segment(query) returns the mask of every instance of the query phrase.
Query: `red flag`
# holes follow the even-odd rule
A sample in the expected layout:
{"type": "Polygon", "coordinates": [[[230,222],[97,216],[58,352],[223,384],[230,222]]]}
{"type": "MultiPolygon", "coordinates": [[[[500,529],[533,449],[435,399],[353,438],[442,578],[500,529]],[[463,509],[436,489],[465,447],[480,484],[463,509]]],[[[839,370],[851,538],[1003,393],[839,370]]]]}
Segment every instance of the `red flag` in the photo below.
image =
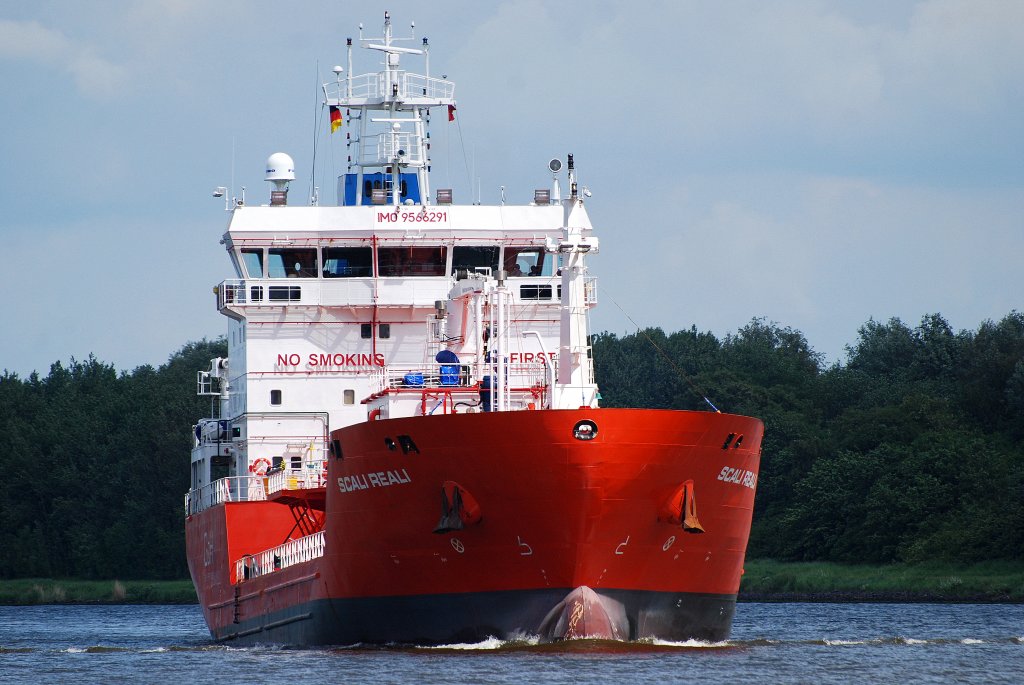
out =
{"type": "Polygon", "coordinates": [[[455,121],[455,115],[456,105],[448,105],[448,117],[449,121],[455,121]]]}
{"type": "Polygon", "coordinates": [[[339,107],[333,105],[329,107],[330,114],[331,130],[332,135],[340,126],[341,128],[343,121],[341,112],[339,107]]]}

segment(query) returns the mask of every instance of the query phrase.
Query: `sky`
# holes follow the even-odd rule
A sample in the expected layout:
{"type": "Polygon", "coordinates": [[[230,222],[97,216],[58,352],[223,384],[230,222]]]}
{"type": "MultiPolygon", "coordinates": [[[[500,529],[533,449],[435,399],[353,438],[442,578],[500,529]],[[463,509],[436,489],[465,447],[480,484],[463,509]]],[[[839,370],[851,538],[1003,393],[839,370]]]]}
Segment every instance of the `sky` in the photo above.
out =
{"type": "MultiPolygon", "coordinates": [[[[721,338],[759,317],[800,331],[827,362],[841,362],[864,322],[898,317],[913,327],[928,313],[941,313],[956,331],[1023,309],[1024,274],[1024,3],[1017,0],[845,1],[591,1],[271,2],[240,0],[38,0],[0,8],[0,249],[4,320],[0,327],[0,368],[24,376],[89,354],[122,370],[163,362],[186,342],[223,335],[228,321],[217,313],[211,287],[234,274],[219,241],[229,218],[213,187],[246,188],[248,204],[268,202],[263,163],[272,152],[287,151],[297,163],[290,204],[308,199],[314,182],[329,203],[346,154],[341,135],[328,135],[318,90],[336,64],[346,65],[345,37],[380,35],[384,9],[391,10],[396,36],[429,37],[432,73],[456,82],[457,122],[434,116],[434,187],[453,186],[457,202],[471,200],[475,180],[482,202],[526,202],[550,181],[546,161],[573,153],[602,252],[591,261],[601,288],[591,327],[623,336],[643,327],[708,330],[721,338]]],[[[356,50],[356,74],[377,70],[377,65],[356,50]]]]}

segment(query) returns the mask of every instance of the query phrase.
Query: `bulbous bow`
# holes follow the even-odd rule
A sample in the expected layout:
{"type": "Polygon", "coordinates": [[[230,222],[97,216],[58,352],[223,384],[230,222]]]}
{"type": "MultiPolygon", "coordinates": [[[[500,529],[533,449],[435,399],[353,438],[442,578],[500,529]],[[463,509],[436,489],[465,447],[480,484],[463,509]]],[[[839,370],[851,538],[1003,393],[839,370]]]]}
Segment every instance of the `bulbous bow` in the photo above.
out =
{"type": "Polygon", "coordinates": [[[624,607],[620,602],[604,596],[587,586],[580,586],[573,590],[547,614],[541,623],[538,631],[542,640],[551,641],[579,639],[629,640],[629,624],[624,607]]]}

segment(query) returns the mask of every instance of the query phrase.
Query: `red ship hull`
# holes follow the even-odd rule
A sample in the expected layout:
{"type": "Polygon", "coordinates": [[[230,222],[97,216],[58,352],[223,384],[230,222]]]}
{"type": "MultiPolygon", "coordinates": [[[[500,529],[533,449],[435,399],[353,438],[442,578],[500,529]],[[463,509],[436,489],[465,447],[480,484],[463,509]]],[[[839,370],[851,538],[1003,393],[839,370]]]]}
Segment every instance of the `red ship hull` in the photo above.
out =
{"type": "Polygon", "coordinates": [[[279,544],[296,530],[295,508],[274,500],[222,504],[189,517],[186,526],[190,567],[212,635],[218,640],[302,644],[402,643],[433,644],[538,635],[545,640],[570,638],[720,640],[728,637],[750,528],[763,427],[758,419],[715,413],[649,410],[584,409],[444,415],[364,422],[331,433],[338,452],[330,461],[324,508],[324,556],[236,583],[235,560],[279,544]]]}

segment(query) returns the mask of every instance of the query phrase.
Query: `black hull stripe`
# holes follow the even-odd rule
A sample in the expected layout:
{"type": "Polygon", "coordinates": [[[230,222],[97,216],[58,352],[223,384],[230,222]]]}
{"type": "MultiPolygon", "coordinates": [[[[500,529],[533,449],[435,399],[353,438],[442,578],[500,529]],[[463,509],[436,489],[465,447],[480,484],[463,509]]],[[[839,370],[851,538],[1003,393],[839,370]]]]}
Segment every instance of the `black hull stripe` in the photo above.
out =
{"type": "MultiPolygon", "coordinates": [[[[492,637],[505,640],[536,634],[544,617],[570,592],[571,587],[540,590],[349,599],[325,599],[299,604],[284,610],[226,625],[212,631],[216,641],[244,644],[328,645],[371,644],[404,644],[427,645],[479,642],[492,637]]],[[[715,642],[727,639],[736,605],[736,596],[618,590],[602,590],[601,594],[621,603],[625,608],[630,628],[629,639],[655,638],[678,642],[695,639],[715,642]]]]}

